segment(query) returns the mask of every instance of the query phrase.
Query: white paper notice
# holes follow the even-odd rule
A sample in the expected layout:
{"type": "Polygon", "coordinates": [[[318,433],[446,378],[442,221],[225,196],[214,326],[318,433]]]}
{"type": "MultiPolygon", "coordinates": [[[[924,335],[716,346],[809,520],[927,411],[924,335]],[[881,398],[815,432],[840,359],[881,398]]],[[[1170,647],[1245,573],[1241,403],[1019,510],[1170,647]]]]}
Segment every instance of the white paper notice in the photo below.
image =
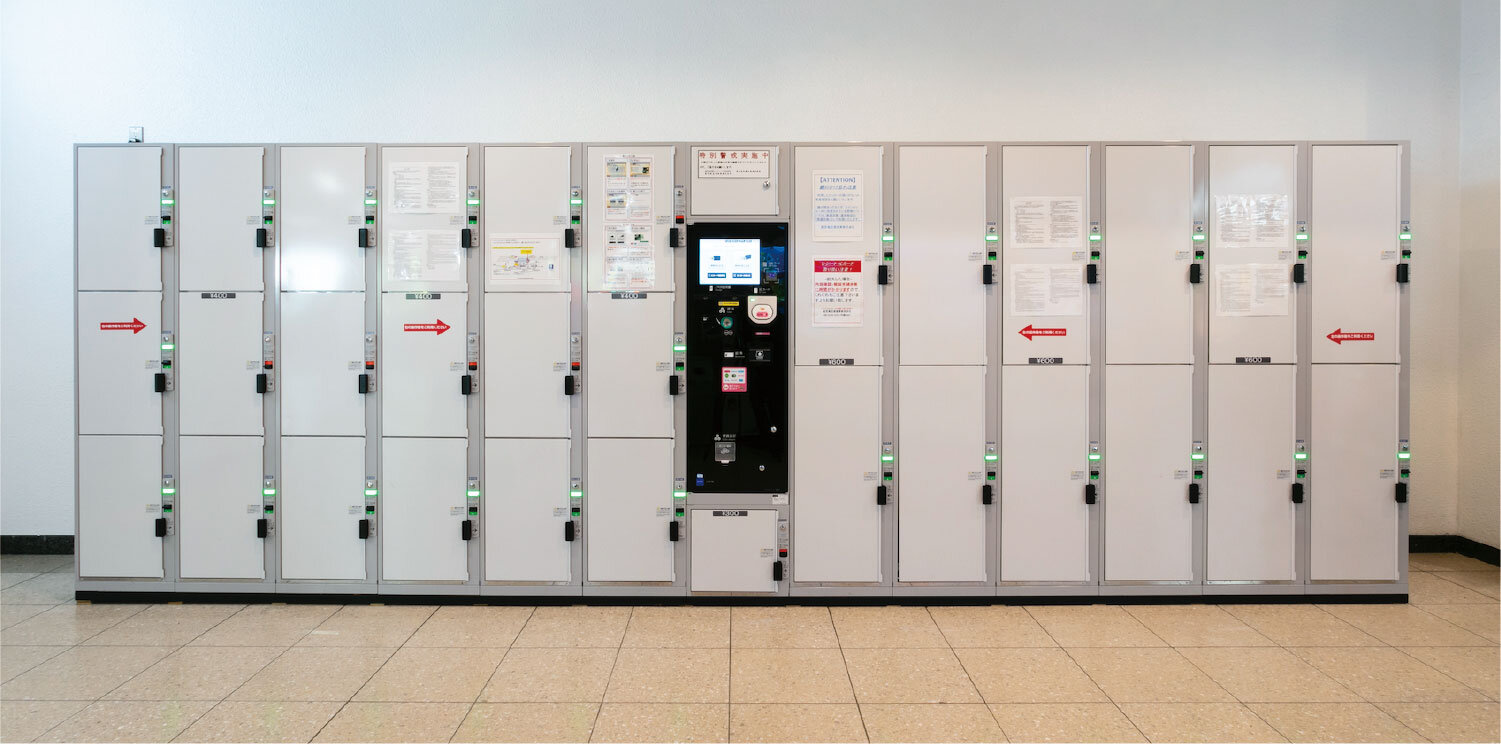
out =
{"type": "Polygon", "coordinates": [[[1285,264],[1233,264],[1216,266],[1215,273],[1216,313],[1221,316],[1284,316],[1289,314],[1290,267],[1285,264]]]}
{"type": "Polygon", "coordinates": [[[812,276],[810,305],[812,309],[811,324],[815,327],[857,327],[863,324],[863,298],[860,284],[863,258],[859,256],[833,256],[812,258],[812,276]]]}
{"type": "Polygon", "coordinates": [[[605,224],[604,288],[610,290],[649,290],[655,283],[655,257],[651,239],[653,226],[649,223],[637,224],[605,224]]]}
{"type": "Polygon", "coordinates": [[[393,213],[406,214],[461,214],[464,202],[462,194],[463,188],[460,177],[460,164],[456,162],[407,162],[392,164],[390,174],[390,209],[393,213]]]}
{"type": "Polygon", "coordinates": [[[1078,197],[1014,197],[1010,201],[1011,248],[1082,248],[1084,243],[1083,200],[1078,197]]]}
{"type": "Polygon", "coordinates": [[[1227,194],[1216,196],[1216,223],[1215,246],[1227,248],[1289,248],[1290,227],[1289,198],[1288,194],[1227,194]]]}
{"type": "Polygon", "coordinates": [[[488,238],[488,277],[490,281],[503,282],[524,282],[530,285],[560,284],[559,254],[560,240],[553,234],[490,234],[488,238]]]}
{"type": "Polygon", "coordinates": [[[863,171],[829,171],[812,171],[812,231],[814,240],[835,241],[852,241],[862,239],[864,235],[863,190],[863,171]]]}
{"type": "Polygon", "coordinates": [[[653,222],[652,185],[652,157],[625,154],[605,158],[604,196],[604,221],[609,222],[641,222],[649,225],[653,222]]]}
{"type": "Polygon", "coordinates": [[[459,229],[391,230],[385,253],[385,278],[389,280],[430,281],[463,281],[459,229]]]}
{"type": "Polygon", "coordinates": [[[1084,312],[1083,265],[1053,264],[1015,264],[1010,267],[1009,282],[1010,312],[1011,316],[1081,316],[1084,312]]]}
{"type": "Polygon", "coordinates": [[[769,178],[771,173],[772,152],[768,149],[760,150],[697,150],[697,176],[702,179],[715,178],[769,178]]]}

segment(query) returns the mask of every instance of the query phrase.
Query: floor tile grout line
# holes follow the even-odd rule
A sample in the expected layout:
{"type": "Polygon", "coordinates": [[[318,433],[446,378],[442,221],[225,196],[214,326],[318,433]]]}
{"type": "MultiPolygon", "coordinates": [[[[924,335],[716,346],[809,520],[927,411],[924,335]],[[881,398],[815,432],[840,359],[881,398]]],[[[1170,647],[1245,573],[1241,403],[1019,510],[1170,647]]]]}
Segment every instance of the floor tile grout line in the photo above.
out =
{"type": "Polygon", "coordinates": [[[1404,647],[1394,646],[1395,650],[1412,659],[1416,662],[1462,686],[1472,690],[1483,697],[1487,698],[1487,702],[1499,702],[1486,692],[1479,689],[1438,668],[1430,663],[1409,653],[1406,648],[1459,648],[1463,649],[1479,647],[1404,647]]]}
{"type": "MultiPolygon", "coordinates": [[[[474,697],[464,715],[460,717],[459,722],[453,733],[450,734],[448,741],[451,743],[459,731],[472,713],[480,698],[491,682],[513,647],[512,645],[508,645],[495,667],[490,674],[477,690],[474,697]]],[[[533,606],[512,640],[513,645],[516,638],[519,638],[520,634],[535,613],[537,607],[533,606]]],[[[427,647],[417,647],[420,648],[429,648],[427,647]]]]}
{"type": "MultiPolygon", "coordinates": [[[[338,710],[331,716],[324,723],[319,729],[309,740],[310,742],[316,739],[329,724],[338,717],[360,691],[373,679],[396,654],[401,649],[402,645],[398,644],[396,647],[392,648],[391,652],[371,674],[350,694],[348,698],[341,702],[338,710]]],[[[344,605],[328,616],[322,621],[311,629],[300,638],[297,643],[299,643],[307,638],[315,630],[343,611],[354,605],[344,605]]],[[[415,634],[415,629],[411,632],[415,634]]],[[[436,606],[433,611],[436,612],[436,606]]],[[[405,644],[405,638],[402,643],[405,644]]],[[[424,618],[424,623],[427,621],[424,618]]]]}
{"type": "MultiPolygon", "coordinates": [[[[1122,718],[1128,722],[1141,738],[1144,741],[1152,741],[1120,706],[1120,704],[1109,693],[1104,691],[1103,687],[1078,661],[1069,650],[1060,643],[1060,647],[1070,659],[1101,692],[1122,718]]],[[[1045,627],[1043,632],[1048,632],[1045,627]]]]}
{"type": "Polygon", "coordinates": [[[618,666],[619,658],[624,647],[624,643],[629,631],[630,623],[633,618],[636,607],[632,605],[626,617],[626,625],[615,648],[616,654],[612,662],[611,671],[607,674],[605,688],[602,692],[598,706],[588,734],[588,740],[593,741],[594,734],[613,679],[613,675],[618,666]]]}
{"type": "MultiPolygon", "coordinates": [[[[993,709],[983,693],[978,689],[978,685],[974,680],[957,649],[950,642],[949,651],[953,654],[978,697],[1005,740],[1009,743],[1010,737],[995,714],[993,709]]],[[[930,618],[932,614],[931,606],[927,608],[930,618]]],[[[941,625],[938,630],[943,633],[941,625]]],[[[946,633],[944,637],[947,642],[946,633]]],[[[933,618],[936,625],[936,618],[933,618]]]]}
{"type": "Polygon", "coordinates": [[[836,645],[840,653],[841,660],[845,668],[847,681],[851,688],[851,693],[866,741],[870,742],[870,737],[859,695],[853,683],[852,675],[849,669],[849,664],[837,622],[835,622],[831,607],[825,607],[831,627],[835,635],[836,645]]]}

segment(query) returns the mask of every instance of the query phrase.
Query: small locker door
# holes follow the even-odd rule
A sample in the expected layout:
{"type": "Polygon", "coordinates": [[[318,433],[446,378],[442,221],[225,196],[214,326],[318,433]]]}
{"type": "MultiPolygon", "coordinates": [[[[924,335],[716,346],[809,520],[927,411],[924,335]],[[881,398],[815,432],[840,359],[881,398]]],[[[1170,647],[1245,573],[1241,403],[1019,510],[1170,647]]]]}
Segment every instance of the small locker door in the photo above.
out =
{"type": "Polygon", "coordinates": [[[382,258],[382,290],[387,291],[464,291],[467,286],[467,260],[460,240],[467,207],[467,147],[382,147],[382,187],[380,205],[382,220],[379,251],[382,258]]]}
{"type": "Polygon", "coordinates": [[[1116,582],[1192,581],[1192,507],[1188,500],[1192,439],[1192,367],[1185,365],[1139,365],[1106,367],[1104,479],[1105,531],[1105,580],[1116,582]]]}
{"type": "Polygon", "coordinates": [[[795,368],[794,443],[793,503],[794,579],[800,582],[877,582],[881,580],[881,520],[883,509],[876,501],[877,488],[885,484],[880,480],[881,424],[881,368],[872,366],[852,367],[810,366],[795,368]]]}
{"type": "Polygon", "coordinates": [[[262,509],[262,437],[212,437],[184,436],[179,440],[178,519],[180,574],[185,579],[264,579],[265,540],[258,536],[258,520],[273,518],[262,509]]]}
{"type": "Polygon", "coordinates": [[[1398,578],[1399,505],[1395,502],[1397,431],[1398,367],[1394,365],[1315,365],[1312,374],[1312,402],[1311,481],[1309,495],[1311,534],[1310,580],[1317,581],[1390,581],[1398,578]]]}
{"type": "Polygon", "coordinates": [[[587,431],[589,437],[673,437],[673,400],[669,390],[669,377],[673,374],[671,358],[673,331],[672,309],[673,295],[663,293],[631,294],[627,299],[612,299],[610,294],[589,293],[586,325],[584,370],[588,420],[587,431]]]}
{"type": "Polygon", "coordinates": [[[903,367],[900,371],[897,496],[899,507],[898,580],[905,582],[977,582],[987,580],[986,554],[987,508],[982,502],[984,479],[984,369],[980,367],[903,367]]]}
{"type": "Polygon", "coordinates": [[[160,508],[162,481],[162,438],[158,436],[81,436],[77,438],[78,476],[78,555],[79,575],[84,578],[159,578],[163,576],[163,539],[156,536],[155,522],[163,516],[160,508]]]}
{"type": "Polygon", "coordinates": [[[690,175],[691,213],[696,216],[734,215],[779,215],[779,179],[780,147],[732,146],[722,151],[721,146],[691,147],[688,155],[693,165],[690,175]]]}
{"type": "Polygon", "coordinates": [[[1311,237],[1313,260],[1310,273],[1313,363],[1398,363],[1400,295],[1395,273],[1400,257],[1401,150],[1395,145],[1315,145],[1311,151],[1311,237]]]}
{"type": "Polygon", "coordinates": [[[366,255],[371,249],[359,244],[359,231],[365,228],[366,148],[346,147],[283,147],[280,151],[280,197],[279,201],[281,286],[284,291],[361,291],[366,288],[365,271],[366,255]]]}
{"type": "Polygon", "coordinates": [[[281,441],[280,522],[281,570],[283,580],[345,580],[362,581],[366,579],[366,540],[360,538],[359,522],[367,518],[365,510],[365,439],[357,437],[284,437],[281,441]]]}
{"type": "Polygon", "coordinates": [[[565,524],[570,521],[571,443],[568,439],[487,439],[485,443],[484,505],[485,581],[567,582],[571,577],[571,542],[565,540],[565,524]]]}
{"type": "Polygon", "coordinates": [[[1206,499],[1207,532],[1207,581],[1291,581],[1295,579],[1295,508],[1290,498],[1294,480],[1295,416],[1295,367],[1288,365],[1210,365],[1208,375],[1208,434],[1207,481],[1212,498],[1206,499]]]}
{"type": "Polygon", "coordinates": [[[1105,270],[1104,279],[1107,364],[1170,364],[1192,362],[1193,287],[1188,280],[1196,243],[1192,242],[1194,191],[1192,147],[1188,146],[1110,146],[1106,148],[1105,177],[1105,270]]]}
{"type": "Polygon", "coordinates": [[[269,249],[256,247],[256,229],[272,230],[274,226],[262,223],[263,165],[264,147],[181,147],[178,151],[178,171],[177,206],[179,262],[179,289],[187,291],[216,290],[259,291],[263,289],[263,253],[269,249]]]}
{"type": "Polygon", "coordinates": [[[674,579],[674,545],[669,539],[669,523],[672,519],[672,439],[590,439],[587,454],[587,479],[585,483],[585,531],[588,581],[668,582],[674,579]]]}
{"type": "Polygon", "coordinates": [[[568,437],[570,432],[571,397],[565,390],[565,378],[574,374],[570,368],[570,295],[563,293],[506,293],[485,294],[485,342],[483,346],[483,365],[486,394],[485,436],[490,437],[568,437]]]}
{"type": "Polygon", "coordinates": [[[691,536],[690,591],[698,592],[772,593],[778,589],[773,573],[773,564],[778,560],[777,545],[777,512],[773,510],[696,509],[691,511],[691,536]]]}
{"type": "Polygon", "coordinates": [[[465,373],[467,297],[464,293],[389,293],[384,296],[378,367],[383,436],[417,436],[462,437],[467,436],[466,397],[462,392],[462,377],[465,373]]]}
{"type": "Polygon", "coordinates": [[[486,234],[475,241],[485,249],[485,286],[487,291],[542,292],[569,290],[572,252],[564,243],[564,230],[570,226],[571,204],[571,148],[556,146],[485,147],[484,210],[486,234]]]}
{"type": "MultiPolygon", "coordinates": [[[[281,298],[282,315],[279,365],[282,434],[287,435],[331,435],[364,436],[366,395],[360,393],[359,375],[365,374],[365,294],[356,292],[296,292],[283,294],[281,298]]],[[[374,377],[377,370],[367,370],[374,377]]]]}
{"type": "Polygon", "coordinates": [[[799,147],[794,150],[794,243],[798,252],[793,263],[796,303],[808,310],[795,313],[795,352],[797,365],[817,365],[821,359],[852,359],[857,366],[881,363],[882,320],[880,290],[876,282],[881,256],[882,194],[884,147],[871,147],[799,147]]]}
{"type": "Polygon", "coordinates": [[[392,581],[468,581],[468,542],[462,539],[462,523],[466,518],[466,490],[467,484],[466,441],[462,439],[418,439],[384,438],[382,442],[380,527],[382,579],[392,581]]]}
{"type": "Polygon", "coordinates": [[[182,435],[260,435],[263,431],[263,395],[257,392],[257,375],[271,373],[262,367],[262,292],[185,292],[180,294],[180,323],[177,352],[181,431],[182,435]]]}
{"type": "Polygon", "coordinates": [[[81,147],[76,149],[76,201],[77,287],[79,291],[98,290],[156,291],[162,288],[162,249],[154,246],[154,230],[160,228],[163,149],[159,147],[81,147]]]}
{"type": "Polygon", "coordinates": [[[1209,325],[1210,363],[1234,364],[1237,358],[1258,357],[1280,364],[1296,362],[1296,309],[1291,274],[1296,258],[1295,213],[1298,200],[1296,147],[1291,145],[1263,146],[1215,146],[1209,148],[1210,203],[1209,208],[1209,325]]]}
{"type": "Polygon", "coordinates": [[[1084,501],[1084,490],[1087,483],[1089,434],[1089,367],[1005,366],[1001,373],[1001,456],[999,501],[1001,506],[1000,579],[1006,582],[1090,582],[1090,508],[1084,501]]]}
{"type": "Polygon", "coordinates": [[[674,290],[673,249],[668,243],[673,217],[674,147],[588,147],[587,186],[584,209],[588,227],[587,289],[591,292],[643,291],[652,292],[670,292],[674,290]]]}
{"type": "Polygon", "coordinates": [[[1044,358],[1067,364],[1087,364],[1089,343],[1087,284],[1090,152],[1089,146],[1009,146],[1002,149],[1002,271],[1001,336],[1005,364],[1027,364],[1030,358],[1044,358]]]}
{"type": "Polygon", "coordinates": [[[981,275],[985,260],[986,198],[986,149],[978,146],[959,147],[904,147],[899,149],[898,180],[900,336],[900,364],[984,364],[986,360],[985,286],[981,275]]]}
{"type": "Polygon", "coordinates": [[[78,430],[80,434],[162,434],[162,393],[156,392],[155,376],[160,373],[161,294],[156,292],[77,293],[77,362],[78,430]]]}

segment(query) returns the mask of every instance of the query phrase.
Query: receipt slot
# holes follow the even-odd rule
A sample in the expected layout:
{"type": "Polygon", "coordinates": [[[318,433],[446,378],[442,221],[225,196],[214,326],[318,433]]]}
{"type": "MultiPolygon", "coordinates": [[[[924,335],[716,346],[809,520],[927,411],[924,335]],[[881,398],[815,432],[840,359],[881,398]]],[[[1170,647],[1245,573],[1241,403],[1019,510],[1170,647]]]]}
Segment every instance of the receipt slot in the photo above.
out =
{"type": "Polygon", "coordinates": [[[688,269],[690,289],[686,311],[687,349],[687,473],[689,490],[698,493],[786,493],[788,442],[787,316],[787,223],[699,223],[688,226],[688,269]]]}

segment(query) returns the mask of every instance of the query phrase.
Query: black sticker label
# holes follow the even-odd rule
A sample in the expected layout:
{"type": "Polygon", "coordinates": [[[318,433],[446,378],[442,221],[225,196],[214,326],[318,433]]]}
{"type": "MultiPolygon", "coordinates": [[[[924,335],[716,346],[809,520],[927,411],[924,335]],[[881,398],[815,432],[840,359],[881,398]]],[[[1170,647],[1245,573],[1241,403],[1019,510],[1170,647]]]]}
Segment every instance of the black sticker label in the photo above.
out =
{"type": "Polygon", "coordinates": [[[235,292],[203,292],[201,295],[201,299],[233,299],[237,296],[235,292]]]}
{"type": "Polygon", "coordinates": [[[713,510],[712,515],[716,517],[743,517],[748,516],[748,512],[744,510],[713,510]]]}
{"type": "Polygon", "coordinates": [[[1272,364],[1272,358],[1268,356],[1243,356],[1235,358],[1235,364],[1272,364]]]}
{"type": "Polygon", "coordinates": [[[431,292],[418,292],[414,293],[406,293],[405,298],[408,300],[437,300],[441,299],[441,293],[431,292]]]}
{"type": "Polygon", "coordinates": [[[849,366],[854,365],[855,361],[853,358],[823,358],[819,359],[819,366],[849,366]]]}
{"type": "Polygon", "coordinates": [[[1063,357],[1028,357],[1028,364],[1039,365],[1054,365],[1063,364],[1063,357]]]}
{"type": "Polygon", "coordinates": [[[611,299],[623,299],[627,300],[640,299],[645,299],[647,295],[643,292],[611,292],[611,299]]]}

